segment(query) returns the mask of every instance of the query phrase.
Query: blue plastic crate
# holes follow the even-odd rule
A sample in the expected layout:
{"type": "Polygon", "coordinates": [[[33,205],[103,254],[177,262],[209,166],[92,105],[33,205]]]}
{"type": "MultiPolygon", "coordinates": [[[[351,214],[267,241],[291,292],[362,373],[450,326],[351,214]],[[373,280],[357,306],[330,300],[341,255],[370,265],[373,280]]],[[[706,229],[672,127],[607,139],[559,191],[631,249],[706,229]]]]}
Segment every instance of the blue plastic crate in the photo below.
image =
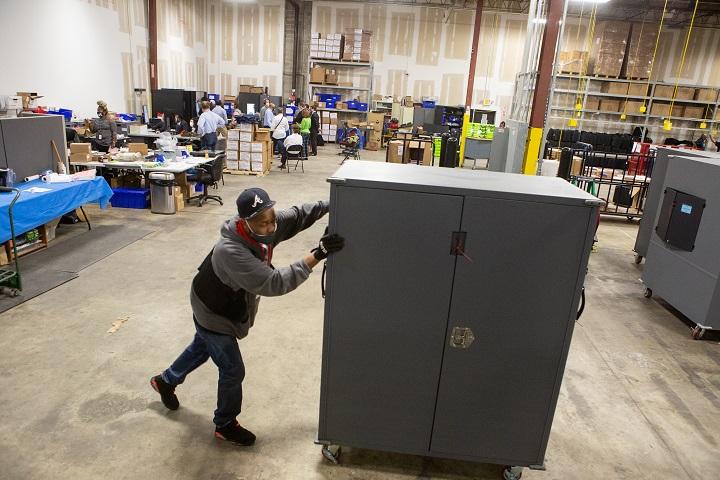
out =
{"type": "Polygon", "coordinates": [[[207,94],[207,96],[208,100],[213,101],[214,101],[217,103],[218,103],[220,99],[220,95],[218,94],[207,94]]]}
{"type": "Polygon", "coordinates": [[[359,102],[357,108],[357,110],[362,111],[367,111],[368,109],[368,104],[359,102]]]}
{"type": "Polygon", "coordinates": [[[336,108],[336,104],[335,101],[331,101],[329,100],[325,102],[326,108],[330,109],[334,109],[336,108]]]}
{"type": "Polygon", "coordinates": [[[422,103],[422,107],[425,108],[434,108],[435,106],[435,101],[423,101],[422,103]]]}
{"type": "Polygon", "coordinates": [[[359,102],[352,100],[347,102],[347,108],[353,110],[357,110],[359,105],[359,102]]]}
{"type": "Polygon", "coordinates": [[[126,208],[145,209],[150,207],[150,189],[124,188],[113,189],[113,195],[110,200],[111,205],[116,208],[126,208]]]}

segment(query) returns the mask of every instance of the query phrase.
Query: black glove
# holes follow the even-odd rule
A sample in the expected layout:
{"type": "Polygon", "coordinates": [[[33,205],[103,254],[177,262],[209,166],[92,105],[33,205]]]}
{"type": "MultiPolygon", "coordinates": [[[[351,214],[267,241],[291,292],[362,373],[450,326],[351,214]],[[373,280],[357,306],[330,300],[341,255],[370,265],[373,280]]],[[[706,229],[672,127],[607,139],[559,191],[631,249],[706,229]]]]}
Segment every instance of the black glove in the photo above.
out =
{"type": "Polygon", "coordinates": [[[314,257],[319,261],[326,259],[329,254],[339,251],[344,247],[344,238],[336,234],[325,234],[320,240],[318,247],[312,250],[314,257]]]}

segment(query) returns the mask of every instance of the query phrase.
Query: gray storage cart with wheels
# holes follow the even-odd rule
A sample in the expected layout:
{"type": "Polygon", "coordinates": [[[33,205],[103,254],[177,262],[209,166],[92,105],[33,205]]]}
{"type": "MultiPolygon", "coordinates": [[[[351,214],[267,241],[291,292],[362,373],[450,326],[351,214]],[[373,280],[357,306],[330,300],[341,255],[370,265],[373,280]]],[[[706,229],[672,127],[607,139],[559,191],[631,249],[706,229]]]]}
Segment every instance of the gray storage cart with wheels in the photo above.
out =
{"type": "Polygon", "coordinates": [[[542,466],[582,289],[600,201],[561,179],[387,163],[349,161],[331,177],[330,231],[346,237],[345,248],[328,259],[318,442],[327,446],[322,451],[331,461],[338,458],[328,445],[349,446],[404,453],[521,466],[542,466]]]}

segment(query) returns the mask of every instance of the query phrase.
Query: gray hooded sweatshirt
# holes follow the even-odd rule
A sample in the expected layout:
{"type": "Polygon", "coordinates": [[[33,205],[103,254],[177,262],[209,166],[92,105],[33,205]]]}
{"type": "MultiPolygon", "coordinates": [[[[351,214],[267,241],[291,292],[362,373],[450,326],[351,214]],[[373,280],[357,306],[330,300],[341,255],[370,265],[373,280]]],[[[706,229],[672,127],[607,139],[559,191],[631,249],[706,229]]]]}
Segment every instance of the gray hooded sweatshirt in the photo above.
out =
{"type": "MultiPolygon", "coordinates": [[[[295,289],[307,279],[312,270],[302,259],[286,267],[276,268],[262,260],[263,254],[261,247],[246,241],[237,231],[237,223],[241,218],[236,217],[225,222],[221,229],[221,237],[214,247],[211,259],[213,270],[221,282],[236,291],[245,290],[248,313],[248,320],[242,323],[233,321],[210,310],[201,300],[192,287],[190,294],[190,301],[195,320],[203,327],[211,331],[234,336],[240,339],[245,337],[254,323],[260,296],[277,296],[285,294],[295,289]]],[[[311,226],[329,211],[329,203],[322,201],[306,204],[277,212],[277,227],[273,241],[273,247],[311,226]]]]}

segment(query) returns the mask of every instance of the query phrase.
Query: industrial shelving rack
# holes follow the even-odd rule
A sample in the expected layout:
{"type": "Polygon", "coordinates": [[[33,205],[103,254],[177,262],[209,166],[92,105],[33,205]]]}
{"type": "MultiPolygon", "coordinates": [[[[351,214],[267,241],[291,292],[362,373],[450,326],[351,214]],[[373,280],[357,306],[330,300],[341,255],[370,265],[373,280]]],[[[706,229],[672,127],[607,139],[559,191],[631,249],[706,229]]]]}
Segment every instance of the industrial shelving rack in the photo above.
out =
{"type": "Polygon", "coordinates": [[[677,87],[710,89],[715,92],[714,101],[674,99],[675,107],[690,106],[703,106],[706,118],[690,118],[674,115],[670,117],[652,114],[653,102],[672,102],[671,98],[655,96],[656,88],[660,86],[676,86],[671,83],[657,81],[635,80],[567,74],[556,74],[553,83],[554,87],[551,92],[547,128],[574,128],[578,130],[615,131],[626,131],[630,127],[639,127],[657,141],[663,136],[671,136],[673,131],[682,132],[708,132],[716,130],[720,127],[720,89],[704,85],[694,85],[682,84],[677,87]],[[621,121],[622,111],[604,111],[586,108],[588,97],[593,97],[620,100],[622,106],[625,100],[645,103],[646,109],[644,113],[637,111],[625,111],[626,119],[621,121]],[[649,85],[647,95],[641,96],[602,92],[602,85],[608,82],[649,85]],[[571,105],[558,105],[559,94],[577,95],[583,108],[578,111],[571,105]],[[583,87],[578,94],[578,89],[559,88],[558,84],[564,80],[572,82],[576,81],[583,87]],[[663,119],[670,119],[673,125],[668,132],[663,129],[663,119]],[[571,118],[577,119],[577,127],[568,127],[567,122],[571,118]],[[581,114],[576,117],[576,111],[581,114]],[[700,127],[704,121],[705,127],[700,127]]]}
{"type": "Polygon", "coordinates": [[[357,62],[309,58],[309,68],[311,69],[316,65],[331,65],[336,67],[347,68],[358,70],[363,69],[367,70],[368,87],[328,85],[324,84],[308,83],[307,92],[309,92],[309,97],[310,101],[318,90],[333,90],[363,93],[366,101],[362,103],[368,103],[368,110],[364,111],[345,109],[341,109],[319,108],[318,111],[323,111],[343,113],[359,115],[366,119],[371,103],[373,87],[373,75],[374,67],[372,62],[357,62]]]}

